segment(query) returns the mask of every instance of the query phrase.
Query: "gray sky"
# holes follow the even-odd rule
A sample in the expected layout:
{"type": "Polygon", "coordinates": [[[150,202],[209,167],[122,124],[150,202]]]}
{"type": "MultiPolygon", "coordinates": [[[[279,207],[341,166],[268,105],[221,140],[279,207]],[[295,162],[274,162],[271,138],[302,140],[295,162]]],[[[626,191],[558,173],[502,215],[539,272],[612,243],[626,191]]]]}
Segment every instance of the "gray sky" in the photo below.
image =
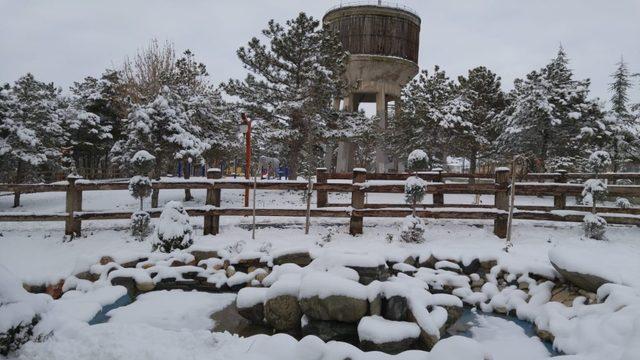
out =
{"type": "MultiPolygon", "coordinates": [[[[340,2],[333,0],[297,1],[291,0],[243,0],[227,1],[111,0],[107,1],[79,0],[0,0],[0,82],[10,82],[26,72],[33,72],[40,80],[51,81],[65,87],[87,75],[97,76],[107,67],[118,67],[125,57],[133,54],[153,38],[172,41],[179,52],[187,48],[194,51],[198,59],[206,64],[216,84],[231,77],[243,77],[244,71],[234,52],[262,30],[270,18],[281,21],[294,17],[302,10],[319,19],[328,8],[340,2]]],[[[571,66],[579,78],[592,78],[592,94],[608,98],[609,75],[622,54],[633,71],[640,72],[640,0],[397,0],[401,4],[414,8],[422,18],[420,53],[420,66],[427,69],[438,63],[452,76],[466,73],[467,69],[480,65],[487,66],[503,78],[503,88],[511,88],[513,79],[544,65],[554,56],[559,44],[563,45],[571,59],[571,66]]],[[[637,85],[632,95],[635,101],[640,101],[640,92],[637,85]]]]}

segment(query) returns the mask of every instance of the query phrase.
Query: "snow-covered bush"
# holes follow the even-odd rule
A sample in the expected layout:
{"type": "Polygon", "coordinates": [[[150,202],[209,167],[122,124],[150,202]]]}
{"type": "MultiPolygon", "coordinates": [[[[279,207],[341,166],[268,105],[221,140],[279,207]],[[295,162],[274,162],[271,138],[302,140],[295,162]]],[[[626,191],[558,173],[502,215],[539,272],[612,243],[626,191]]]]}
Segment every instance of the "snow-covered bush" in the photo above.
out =
{"type": "Polygon", "coordinates": [[[143,241],[146,237],[150,235],[151,231],[150,221],[151,219],[149,213],[142,211],[137,211],[132,215],[131,220],[130,226],[132,235],[139,241],[143,241]]]}
{"type": "Polygon", "coordinates": [[[605,235],[607,223],[605,219],[595,214],[590,214],[585,215],[583,222],[583,227],[586,237],[593,239],[600,240],[605,240],[605,235]]]}
{"type": "Polygon", "coordinates": [[[600,151],[594,151],[589,157],[588,161],[588,165],[591,170],[597,174],[607,169],[611,164],[611,158],[608,152],[599,150],[600,151]]]}
{"type": "Polygon", "coordinates": [[[405,195],[405,201],[413,207],[415,213],[415,208],[416,204],[421,202],[424,198],[426,190],[426,182],[419,177],[415,176],[410,176],[405,182],[405,187],[404,191],[405,195]]]}
{"type": "Polygon", "coordinates": [[[134,154],[130,160],[131,166],[135,174],[140,175],[148,175],[152,171],[155,164],[155,157],[145,150],[140,150],[134,154]]]}
{"type": "Polygon", "coordinates": [[[615,206],[622,209],[627,209],[631,207],[631,203],[630,202],[627,198],[619,197],[618,197],[615,202],[615,206]]]}
{"type": "Polygon", "coordinates": [[[422,219],[412,215],[408,215],[410,216],[405,217],[403,221],[400,233],[400,238],[403,242],[412,243],[420,243],[424,242],[425,225],[422,219]]]}
{"type": "Polygon", "coordinates": [[[423,150],[417,149],[412,151],[409,155],[407,159],[407,168],[412,171],[418,171],[427,169],[428,165],[428,156],[423,150]]]}
{"type": "Polygon", "coordinates": [[[136,175],[131,178],[129,182],[128,188],[131,195],[136,199],[140,199],[140,210],[144,209],[143,208],[143,200],[151,194],[152,190],[152,182],[148,177],[144,176],[136,175]]]}
{"type": "Polygon", "coordinates": [[[177,201],[170,201],[165,206],[163,210],[156,226],[156,232],[158,240],[153,246],[153,250],[158,250],[162,252],[168,253],[176,249],[185,249],[192,245],[193,241],[192,239],[193,229],[190,223],[190,219],[181,202],[177,201]]]}
{"type": "Polygon", "coordinates": [[[602,200],[605,198],[607,191],[607,186],[602,180],[598,179],[588,179],[584,184],[582,195],[582,205],[593,206],[595,212],[595,205],[597,200],[602,200]]]}
{"type": "Polygon", "coordinates": [[[47,310],[48,303],[51,301],[51,296],[44,294],[33,294],[29,293],[22,287],[22,283],[5,267],[0,265],[0,355],[5,356],[17,350],[25,343],[32,339],[34,326],[39,322],[41,313],[47,310]]]}

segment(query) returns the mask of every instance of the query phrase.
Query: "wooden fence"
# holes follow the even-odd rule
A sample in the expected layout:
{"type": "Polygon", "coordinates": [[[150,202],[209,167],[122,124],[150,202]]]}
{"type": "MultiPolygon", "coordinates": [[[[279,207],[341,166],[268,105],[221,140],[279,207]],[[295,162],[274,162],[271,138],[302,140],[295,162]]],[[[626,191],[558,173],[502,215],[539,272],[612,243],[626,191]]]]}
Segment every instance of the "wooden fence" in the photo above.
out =
{"type": "MultiPolygon", "coordinates": [[[[364,196],[368,193],[403,193],[406,174],[368,174],[363,170],[355,169],[351,175],[351,182],[331,182],[326,169],[317,169],[316,180],[311,186],[317,195],[317,208],[311,209],[310,217],[350,218],[350,234],[361,234],[363,229],[363,219],[367,217],[404,217],[411,214],[411,209],[401,204],[367,204],[364,196]],[[330,192],[351,193],[351,202],[347,204],[330,204],[327,197],[330,192]],[[393,181],[375,181],[381,178],[393,181]]],[[[443,182],[448,174],[439,171],[419,174],[427,180],[426,192],[432,195],[433,203],[420,205],[416,215],[427,218],[494,220],[494,233],[501,238],[506,236],[508,209],[509,169],[500,169],[496,173],[492,182],[471,184],[443,182]],[[444,203],[444,194],[481,194],[494,196],[494,205],[453,204],[444,203]]],[[[80,235],[82,220],[130,219],[131,211],[84,211],[82,207],[83,191],[127,190],[127,181],[89,181],[70,175],[65,183],[43,184],[0,184],[0,191],[28,193],[43,192],[66,192],[65,213],[0,212],[0,221],[64,221],[66,235],[80,235]]],[[[255,186],[257,190],[284,190],[307,191],[309,184],[305,181],[254,181],[242,179],[222,179],[220,169],[209,169],[206,180],[180,181],[154,181],[152,186],[156,189],[206,189],[205,206],[186,208],[190,216],[204,216],[204,234],[219,234],[220,216],[252,216],[252,208],[236,207],[221,207],[221,190],[226,189],[246,189],[255,186]]],[[[515,186],[516,195],[554,196],[554,206],[517,206],[513,219],[580,222],[589,208],[584,206],[567,206],[566,197],[580,194],[583,188],[581,184],[558,183],[525,183],[517,182],[515,186]]],[[[640,208],[623,209],[610,207],[599,207],[599,214],[612,224],[640,225],[640,208]]],[[[254,212],[260,216],[306,217],[306,209],[259,208],[254,212]]],[[[640,196],[640,185],[609,185],[609,195],[635,197],[640,196]]],[[[148,209],[151,217],[158,217],[163,209],[148,209]]],[[[610,178],[629,178],[628,174],[614,174],[610,178]]],[[[557,174],[543,174],[553,179],[558,180],[557,174]]]]}

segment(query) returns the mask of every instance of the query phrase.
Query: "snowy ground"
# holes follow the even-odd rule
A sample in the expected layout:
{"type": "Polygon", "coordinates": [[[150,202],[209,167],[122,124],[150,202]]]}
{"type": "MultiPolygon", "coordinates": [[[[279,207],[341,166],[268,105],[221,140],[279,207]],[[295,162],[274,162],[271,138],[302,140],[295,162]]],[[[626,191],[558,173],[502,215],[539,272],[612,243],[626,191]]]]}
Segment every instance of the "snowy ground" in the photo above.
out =
{"type": "MultiPolygon", "coordinates": [[[[256,239],[251,241],[249,227],[251,218],[223,217],[220,236],[198,236],[193,246],[210,249],[233,249],[240,254],[268,250],[272,253],[293,248],[305,248],[314,256],[332,257],[347,253],[382,257],[393,260],[437,254],[439,258],[464,259],[479,258],[496,259],[506,271],[522,274],[530,272],[554,278],[556,273],[549,261],[549,250],[559,248],[576,250],[576,256],[589,259],[593,266],[587,267],[632,288],[640,298],[640,228],[610,225],[607,234],[609,241],[604,243],[583,239],[580,224],[524,221],[514,222],[513,247],[508,254],[503,251],[504,241],[494,236],[491,221],[430,220],[427,226],[427,241],[423,244],[408,244],[387,240],[389,235],[397,237],[400,219],[365,219],[364,235],[353,237],[348,234],[348,219],[312,219],[311,234],[304,236],[301,218],[259,218],[256,239]]],[[[51,320],[49,326],[56,329],[54,335],[44,341],[27,344],[19,354],[23,359],[173,359],[177,358],[246,359],[300,359],[339,358],[366,359],[387,358],[383,353],[364,353],[350,345],[333,342],[325,344],[317,338],[307,337],[299,342],[287,335],[239,337],[226,333],[210,333],[214,325],[209,315],[233,301],[233,295],[186,293],[179,291],[161,291],[145,294],[131,305],[113,310],[109,323],[88,326],[88,322],[99,308],[122,296],[122,290],[102,290],[105,294],[70,292],[54,303],[58,309],[55,321],[51,320]],[[67,316],[75,319],[65,323],[67,316]]],[[[83,237],[64,243],[63,222],[17,223],[0,223],[0,264],[12,272],[19,281],[30,284],[54,283],[69,276],[86,270],[103,256],[112,256],[117,262],[133,259],[150,251],[150,240],[141,243],[132,240],[127,230],[128,221],[83,221],[83,237]]],[[[440,341],[430,353],[410,351],[394,357],[405,359],[481,359],[488,353],[492,359],[543,359],[550,356],[540,341],[525,335],[514,323],[495,318],[485,318],[471,331],[474,341],[456,336],[440,341]]],[[[11,196],[0,196],[0,211],[60,212],[64,210],[64,193],[22,194],[22,207],[13,210],[11,196]]],[[[634,360],[640,345],[640,300],[633,300],[635,317],[610,330],[626,329],[625,343],[602,339],[617,346],[608,359],[634,360]]],[[[92,192],[83,193],[83,210],[136,209],[137,203],[126,191],[92,192]]],[[[257,207],[304,207],[301,192],[258,191],[257,207]]],[[[222,206],[239,206],[242,201],[242,191],[223,190],[222,206]]],[[[369,203],[402,203],[402,195],[369,194],[369,203]]],[[[521,197],[518,203],[552,205],[553,198],[521,197]]],[[[161,203],[182,198],[182,190],[161,191],[161,203]]],[[[472,203],[473,196],[454,195],[445,197],[445,203],[472,203]]],[[[587,349],[574,359],[599,359],[602,353],[587,349]]],[[[349,195],[331,194],[329,201],[333,203],[348,203],[349,195]]],[[[204,191],[194,190],[195,200],[186,206],[203,204],[204,191]]],[[[596,331],[583,336],[581,341],[592,336],[606,336],[596,331]]],[[[203,218],[193,218],[196,227],[201,227],[203,218]]],[[[492,196],[482,196],[483,203],[492,203],[492,196]]],[[[586,319],[585,324],[598,327],[586,319]]]]}

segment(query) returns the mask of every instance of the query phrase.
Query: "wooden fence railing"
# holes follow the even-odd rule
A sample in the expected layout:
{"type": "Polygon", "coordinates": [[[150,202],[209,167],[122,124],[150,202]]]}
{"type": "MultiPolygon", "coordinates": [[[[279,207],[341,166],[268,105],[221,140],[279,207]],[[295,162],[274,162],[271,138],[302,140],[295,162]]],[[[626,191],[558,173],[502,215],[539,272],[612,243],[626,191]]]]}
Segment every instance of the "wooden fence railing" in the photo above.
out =
{"type": "MultiPolygon", "coordinates": [[[[509,169],[498,169],[493,182],[472,184],[443,182],[440,172],[423,173],[428,180],[426,191],[433,199],[432,204],[421,204],[416,214],[421,217],[434,218],[494,220],[494,234],[505,238],[508,212],[509,169]],[[494,195],[494,205],[453,204],[444,204],[444,194],[477,194],[494,195]]],[[[369,179],[370,175],[363,170],[355,169],[351,175],[351,182],[329,182],[329,175],[325,169],[318,169],[313,189],[317,195],[317,208],[310,210],[310,217],[350,218],[350,234],[362,234],[364,217],[403,217],[411,214],[411,209],[401,204],[366,204],[365,193],[404,193],[404,181],[386,178],[380,181],[369,179]],[[327,197],[330,192],[351,193],[351,202],[347,204],[330,204],[327,197]]],[[[70,174],[66,183],[46,184],[0,184],[0,191],[29,193],[40,192],[66,192],[65,213],[7,212],[0,212],[0,221],[65,221],[65,234],[80,235],[83,220],[129,219],[133,213],[129,211],[87,211],[82,208],[83,191],[127,190],[127,181],[88,181],[70,174]]],[[[204,234],[219,234],[220,216],[252,216],[252,209],[240,207],[221,207],[221,191],[225,189],[243,189],[254,187],[252,180],[238,179],[222,179],[220,169],[209,169],[206,180],[154,181],[152,185],[155,189],[206,189],[205,206],[186,208],[190,216],[204,216],[204,234]]],[[[580,222],[590,208],[583,206],[566,206],[566,195],[579,195],[582,190],[582,184],[554,183],[525,183],[517,182],[515,186],[516,195],[554,196],[554,206],[517,205],[513,219],[580,222]]],[[[608,207],[599,207],[599,212],[611,224],[640,225],[640,208],[623,209],[608,207]]],[[[283,190],[306,191],[309,185],[307,181],[256,181],[256,190],[283,190]]],[[[257,208],[256,216],[306,217],[306,209],[257,208]]],[[[609,185],[609,195],[635,197],[640,196],[640,185],[609,185]]],[[[151,217],[158,217],[163,209],[148,209],[151,217]]],[[[616,174],[627,179],[626,174],[616,174]]]]}

